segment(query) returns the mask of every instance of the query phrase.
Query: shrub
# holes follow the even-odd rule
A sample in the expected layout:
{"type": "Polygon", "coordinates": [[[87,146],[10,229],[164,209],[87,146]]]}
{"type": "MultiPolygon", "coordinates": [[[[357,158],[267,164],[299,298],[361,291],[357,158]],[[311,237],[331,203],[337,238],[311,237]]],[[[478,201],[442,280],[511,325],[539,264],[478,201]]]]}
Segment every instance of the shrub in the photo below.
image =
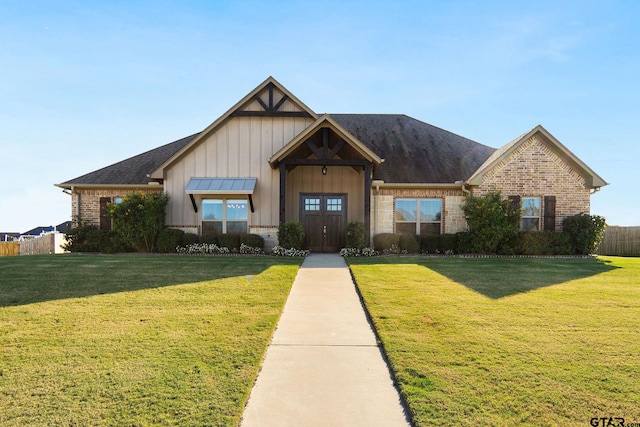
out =
{"type": "Polygon", "coordinates": [[[279,223],[278,234],[278,246],[300,250],[302,247],[304,239],[304,233],[302,225],[300,222],[292,222],[279,223]]]}
{"type": "Polygon", "coordinates": [[[157,241],[157,248],[158,252],[165,253],[171,253],[176,252],[176,248],[184,244],[184,238],[185,234],[183,230],[169,228],[165,228],[159,233],[157,241]]]}
{"type": "Polygon", "coordinates": [[[568,255],[573,253],[571,246],[569,235],[563,232],[541,231],[529,231],[522,233],[522,253],[526,255],[568,255]]]}
{"type": "Polygon", "coordinates": [[[219,243],[218,235],[216,234],[207,234],[200,237],[198,242],[209,244],[213,244],[218,245],[219,243]]]}
{"type": "Polygon", "coordinates": [[[117,233],[111,230],[99,230],[96,226],[81,224],[70,229],[65,234],[67,242],[62,249],[72,252],[111,253],[127,252],[129,250],[117,233]]]}
{"type": "Polygon", "coordinates": [[[408,234],[403,234],[399,236],[399,247],[401,252],[413,254],[418,253],[420,249],[420,245],[416,237],[416,236],[408,234]]]}
{"type": "Polygon", "coordinates": [[[399,248],[399,235],[394,234],[390,233],[381,233],[374,236],[373,241],[375,250],[381,252],[391,249],[392,246],[399,248]]]}
{"type": "Polygon", "coordinates": [[[577,215],[571,216],[564,219],[563,224],[563,231],[568,234],[573,250],[574,254],[588,255],[595,252],[596,248],[600,243],[604,235],[606,227],[605,217],[583,213],[577,215]]]}
{"type": "Polygon", "coordinates": [[[264,239],[262,236],[254,234],[243,234],[240,237],[241,246],[243,244],[247,246],[255,248],[264,249],[264,239]]]}
{"type": "Polygon", "coordinates": [[[346,244],[347,248],[353,248],[362,249],[369,245],[366,241],[366,232],[364,223],[359,221],[354,222],[349,222],[347,225],[346,244]]]}
{"type": "Polygon", "coordinates": [[[200,237],[196,234],[192,233],[185,233],[182,239],[182,245],[188,246],[193,244],[200,243],[201,241],[200,237]]]}
{"type": "Polygon", "coordinates": [[[431,254],[446,253],[450,254],[458,252],[458,234],[442,234],[440,235],[426,235],[421,238],[420,245],[422,252],[431,254]]]}
{"type": "Polygon", "coordinates": [[[422,237],[420,243],[420,250],[424,253],[430,253],[428,254],[444,252],[441,249],[441,235],[426,235],[422,237]]]}
{"type": "Polygon", "coordinates": [[[476,197],[471,195],[467,196],[465,203],[462,208],[468,224],[471,241],[471,251],[479,253],[506,253],[514,251],[515,241],[519,233],[520,221],[520,206],[515,206],[511,200],[502,199],[500,192],[491,192],[484,196],[476,197]]]}
{"type": "Polygon", "coordinates": [[[155,193],[145,194],[136,192],[125,196],[120,204],[112,203],[109,205],[108,212],[113,221],[113,228],[127,245],[141,252],[154,252],[156,248],[157,239],[160,232],[165,228],[164,224],[168,199],[168,195],[155,193]]]}
{"type": "Polygon", "coordinates": [[[229,233],[227,234],[222,234],[218,235],[218,244],[220,247],[224,247],[228,248],[231,252],[236,252],[239,250],[241,243],[241,238],[240,234],[229,233]]]}
{"type": "Polygon", "coordinates": [[[458,236],[455,234],[441,234],[440,237],[440,251],[444,253],[452,254],[458,252],[458,236]]]}
{"type": "Polygon", "coordinates": [[[464,231],[466,232],[459,232],[455,234],[457,251],[456,252],[460,254],[465,254],[472,253],[472,237],[471,233],[464,231]]]}
{"type": "Polygon", "coordinates": [[[242,242],[239,249],[239,253],[244,254],[251,254],[255,255],[262,254],[264,253],[263,248],[250,246],[242,242]]]}

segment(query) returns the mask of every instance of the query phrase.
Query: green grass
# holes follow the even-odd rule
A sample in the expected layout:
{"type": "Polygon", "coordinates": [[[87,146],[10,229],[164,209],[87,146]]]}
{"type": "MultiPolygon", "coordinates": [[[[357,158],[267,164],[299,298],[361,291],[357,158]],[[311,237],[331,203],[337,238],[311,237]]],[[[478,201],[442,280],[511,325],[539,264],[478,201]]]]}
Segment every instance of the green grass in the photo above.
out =
{"type": "Polygon", "coordinates": [[[372,259],[350,259],[351,268],[416,425],[498,425],[567,425],[586,426],[593,417],[624,417],[627,423],[640,421],[640,258],[562,259],[482,259],[381,257],[372,259]]]}
{"type": "Polygon", "coordinates": [[[0,257],[0,425],[118,425],[236,425],[301,260],[264,257],[93,256],[59,256],[0,257]]]}

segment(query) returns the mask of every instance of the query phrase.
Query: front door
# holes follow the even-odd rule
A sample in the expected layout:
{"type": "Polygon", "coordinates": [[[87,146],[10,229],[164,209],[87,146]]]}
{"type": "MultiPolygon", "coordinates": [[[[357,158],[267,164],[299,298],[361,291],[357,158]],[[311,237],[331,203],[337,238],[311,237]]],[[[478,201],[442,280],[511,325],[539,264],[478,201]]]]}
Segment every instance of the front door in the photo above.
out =
{"type": "Polygon", "coordinates": [[[301,194],[300,199],[300,219],[303,225],[305,236],[304,243],[304,247],[314,252],[338,252],[341,248],[345,247],[346,239],[347,197],[345,194],[301,194]]]}

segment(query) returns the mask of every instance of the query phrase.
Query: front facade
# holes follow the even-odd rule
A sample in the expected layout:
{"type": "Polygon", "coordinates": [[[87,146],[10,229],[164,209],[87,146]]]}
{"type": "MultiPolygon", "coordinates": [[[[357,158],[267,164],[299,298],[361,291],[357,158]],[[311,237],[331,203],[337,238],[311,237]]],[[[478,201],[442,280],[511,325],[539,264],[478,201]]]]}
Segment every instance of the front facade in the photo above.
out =
{"type": "Polygon", "coordinates": [[[607,183],[540,126],[497,150],[403,115],[353,114],[316,114],[274,79],[270,77],[201,132],[58,185],[72,197],[72,218],[83,223],[110,228],[105,206],[133,192],[166,192],[169,196],[166,225],[196,234],[251,233],[263,235],[268,248],[277,243],[277,227],[280,222],[299,221],[304,225],[306,247],[316,252],[334,252],[345,246],[347,221],[362,221],[372,236],[379,233],[435,234],[462,231],[467,227],[461,207],[467,194],[501,190],[503,195],[517,198],[523,205],[523,228],[558,230],[564,217],[590,211],[589,195],[607,183]]]}

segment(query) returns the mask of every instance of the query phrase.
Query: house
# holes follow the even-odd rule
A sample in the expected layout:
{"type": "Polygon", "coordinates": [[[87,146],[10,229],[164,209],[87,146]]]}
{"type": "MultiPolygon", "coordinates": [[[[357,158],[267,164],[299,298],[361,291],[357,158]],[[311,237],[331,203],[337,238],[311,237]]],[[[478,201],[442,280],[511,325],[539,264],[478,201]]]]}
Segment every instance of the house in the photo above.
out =
{"type": "Polygon", "coordinates": [[[399,114],[317,114],[273,78],[269,77],[202,131],[115,164],[56,185],[71,196],[72,216],[77,220],[109,229],[110,223],[106,215],[107,204],[133,192],[166,192],[169,196],[166,219],[167,226],[198,234],[244,232],[262,235],[268,247],[276,244],[278,223],[286,221],[301,221],[305,231],[305,246],[313,251],[337,251],[345,245],[347,221],[362,221],[371,236],[380,233],[402,233],[425,234],[458,232],[466,228],[462,205],[467,194],[482,195],[495,189],[521,202],[523,207],[522,228],[558,230],[564,217],[590,211],[590,195],[607,183],[544,128],[537,126],[499,149],[495,149],[407,116],[399,114]]]}

